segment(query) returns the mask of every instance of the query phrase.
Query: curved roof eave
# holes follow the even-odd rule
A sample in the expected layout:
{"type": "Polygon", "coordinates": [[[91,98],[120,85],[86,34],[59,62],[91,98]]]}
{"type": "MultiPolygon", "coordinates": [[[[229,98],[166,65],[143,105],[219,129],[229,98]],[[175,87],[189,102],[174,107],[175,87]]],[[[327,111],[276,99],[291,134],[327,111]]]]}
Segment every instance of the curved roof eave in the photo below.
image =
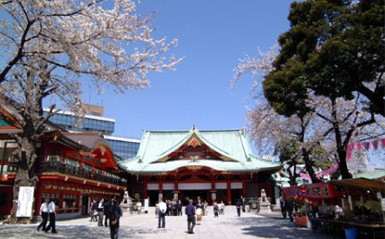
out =
{"type": "Polygon", "coordinates": [[[137,161],[125,162],[119,162],[128,172],[137,174],[164,173],[176,170],[183,167],[208,167],[218,171],[238,173],[245,173],[265,171],[271,170],[275,171],[281,169],[281,165],[275,165],[263,167],[257,167],[250,165],[246,165],[242,163],[236,162],[230,162],[226,163],[208,160],[201,160],[193,161],[189,159],[184,159],[186,160],[181,160],[169,162],[165,162],[153,164],[145,165],[141,164],[137,161]]]}

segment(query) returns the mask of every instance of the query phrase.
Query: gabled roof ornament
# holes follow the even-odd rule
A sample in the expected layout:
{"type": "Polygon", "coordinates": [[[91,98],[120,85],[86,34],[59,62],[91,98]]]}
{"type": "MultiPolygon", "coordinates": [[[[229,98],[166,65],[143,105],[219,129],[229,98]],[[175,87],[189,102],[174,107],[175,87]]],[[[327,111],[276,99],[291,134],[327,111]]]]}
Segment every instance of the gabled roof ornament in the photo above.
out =
{"type": "Polygon", "coordinates": [[[192,134],[197,134],[199,131],[195,125],[194,123],[193,125],[189,132],[190,132],[190,136],[192,134]]]}

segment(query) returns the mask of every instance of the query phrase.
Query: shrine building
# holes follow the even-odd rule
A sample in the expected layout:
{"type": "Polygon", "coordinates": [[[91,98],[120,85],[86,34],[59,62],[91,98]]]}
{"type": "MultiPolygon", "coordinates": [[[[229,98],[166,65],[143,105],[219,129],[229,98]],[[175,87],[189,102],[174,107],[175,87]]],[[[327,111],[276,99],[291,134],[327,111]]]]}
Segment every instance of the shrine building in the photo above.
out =
{"type": "MultiPolygon", "coordinates": [[[[101,133],[75,133],[64,130],[51,123],[47,123],[45,132],[37,138],[36,152],[37,156],[37,161],[33,170],[37,178],[37,184],[33,192],[32,213],[22,217],[34,217],[39,215],[40,205],[44,198],[55,199],[57,207],[57,218],[68,218],[89,215],[91,201],[103,198],[121,197],[127,187],[127,173],[122,170],[117,163],[117,159],[108,143],[103,137],[101,133]]],[[[0,154],[1,158],[0,187],[0,216],[10,215],[13,201],[13,189],[19,164],[13,157],[13,153],[17,146],[13,136],[23,132],[15,117],[17,110],[10,105],[0,105],[0,154]]],[[[23,204],[22,200],[18,203],[23,204]]]]}
{"type": "Polygon", "coordinates": [[[282,165],[278,162],[259,158],[253,155],[251,148],[244,129],[228,130],[199,130],[194,127],[190,130],[182,131],[144,131],[137,155],[134,157],[118,163],[129,173],[128,184],[129,194],[137,197],[150,199],[150,204],[154,205],[159,199],[180,199],[184,204],[189,199],[197,199],[206,200],[211,204],[215,201],[223,201],[227,204],[235,204],[238,198],[258,198],[262,189],[265,189],[267,196],[275,202],[275,182],[272,175],[282,169],[282,165]]]}

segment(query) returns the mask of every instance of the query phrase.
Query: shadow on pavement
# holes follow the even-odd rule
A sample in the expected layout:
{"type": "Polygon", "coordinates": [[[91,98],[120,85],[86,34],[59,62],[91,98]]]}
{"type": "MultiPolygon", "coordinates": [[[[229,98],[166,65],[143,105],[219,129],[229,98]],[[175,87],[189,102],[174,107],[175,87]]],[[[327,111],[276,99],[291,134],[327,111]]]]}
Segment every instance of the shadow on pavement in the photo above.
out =
{"type": "Polygon", "coordinates": [[[310,238],[315,239],[326,239],[331,238],[324,234],[318,234],[314,233],[310,230],[300,227],[296,227],[294,223],[289,221],[290,220],[277,217],[262,217],[258,218],[254,217],[240,217],[237,223],[244,225],[243,234],[247,235],[251,235],[260,238],[270,238],[293,239],[291,238],[300,239],[306,239],[310,238]]]}

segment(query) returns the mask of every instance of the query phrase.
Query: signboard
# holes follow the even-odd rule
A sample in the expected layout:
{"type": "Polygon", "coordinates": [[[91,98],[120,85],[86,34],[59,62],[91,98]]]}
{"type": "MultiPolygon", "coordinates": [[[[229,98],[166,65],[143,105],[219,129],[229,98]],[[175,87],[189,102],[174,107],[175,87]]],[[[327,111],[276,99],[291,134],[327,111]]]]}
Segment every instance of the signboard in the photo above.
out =
{"type": "Polygon", "coordinates": [[[335,186],[331,184],[325,183],[318,183],[316,184],[310,184],[305,186],[306,191],[306,195],[310,198],[318,199],[327,198],[332,198],[336,196],[335,186]]]}
{"type": "Polygon", "coordinates": [[[31,217],[32,215],[32,210],[34,191],[34,187],[23,187],[21,186],[19,190],[18,201],[16,215],[16,217],[31,217]]]}
{"type": "Polygon", "coordinates": [[[298,186],[289,186],[291,187],[286,187],[282,188],[283,195],[286,201],[287,200],[298,200],[300,201],[305,199],[306,198],[305,191],[304,189],[298,186]]]}

